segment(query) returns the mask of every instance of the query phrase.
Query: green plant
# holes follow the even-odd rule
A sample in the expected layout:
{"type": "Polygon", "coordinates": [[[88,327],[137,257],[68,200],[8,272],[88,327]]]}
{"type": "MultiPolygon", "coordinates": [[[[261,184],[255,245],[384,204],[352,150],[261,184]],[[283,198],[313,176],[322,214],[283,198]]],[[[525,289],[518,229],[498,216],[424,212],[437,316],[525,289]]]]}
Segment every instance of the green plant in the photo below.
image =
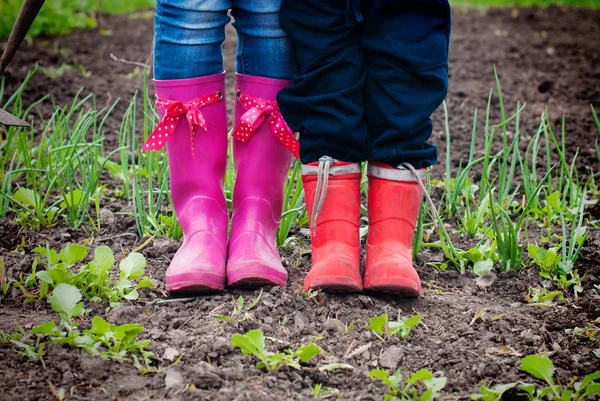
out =
{"type": "Polygon", "coordinates": [[[319,399],[329,394],[330,394],[330,390],[322,390],[322,384],[318,383],[311,387],[313,399],[319,399]]]}
{"type": "Polygon", "coordinates": [[[516,392],[518,396],[523,397],[531,401],[540,401],[548,399],[564,401],[578,401],[586,399],[594,395],[600,394],[600,371],[588,375],[578,382],[572,380],[569,384],[565,385],[556,384],[553,380],[554,370],[554,366],[551,360],[545,357],[537,355],[530,355],[525,357],[521,361],[521,369],[533,377],[547,383],[546,387],[539,387],[533,384],[518,382],[500,385],[490,388],[484,385],[480,388],[481,394],[472,394],[471,399],[475,400],[496,401],[503,399],[503,395],[510,390],[516,392]]]}
{"type": "Polygon", "coordinates": [[[266,369],[268,372],[277,370],[283,366],[288,366],[300,370],[300,362],[305,363],[309,362],[314,356],[322,354],[323,352],[320,347],[312,343],[308,345],[304,345],[295,350],[286,349],[283,353],[274,353],[266,350],[264,333],[260,330],[250,330],[245,335],[235,334],[231,337],[231,345],[235,348],[239,348],[245,355],[252,355],[259,359],[259,361],[256,366],[260,369],[266,369]]]}
{"type": "Polygon", "coordinates": [[[253,318],[248,312],[256,307],[260,302],[262,298],[263,294],[263,290],[261,289],[257,297],[253,300],[246,306],[243,295],[238,297],[237,301],[234,300],[234,306],[232,311],[230,315],[211,314],[214,320],[218,320],[231,322],[237,324],[253,318]]]}
{"type": "Polygon", "coordinates": [[[138,290],[142,288],[153,288],[153,284],[148,277],[143,277],[146,265],[146,259],[140,253],[132,252],[119,263],[119,279],[114,283],[110,273],[115,263],[111,249],[106,246],[98,246],[94,253],[94,257],[89,263],[81,265],[76,272],[74,266],[86,258],[88,251],[87,247],[76,244],[68,244],[59,253],[54,249],[38,247],[32,251],[43,256],[42,262],[46,265],[46,270],[35,272],[35,264],[32,274],[38,279],[39,283],[34,280],[30,287],[39,285],[39,292],[38,299],[43,299],[48,295],[51,289],[61,284],[70,284],[81,290],[90,301],[108,300],[112,307],[118,306],[120,300],[136,300],[139,296],[138,290]],[[135,280],[139,280],[136,285],[135,280]]]}
{"type": "Polygon", "coordinates": [[[559,300],[564,300],[563,292],[559,291],[549,291],[545,288],[528,288],[528,295],[524,298],[528,303],[533,306],[544,307],[550,307],[554,305],[553,301],[555,298],[559,300]]]}
{"type": "Polygon", "coordinates": [[[285,246],[296,238],[288,236],[292,226],[298,222],[302,215],[306,213],[306,206],[304,200],[304,195],[301,183],[301,165],[300,161],[296,161],[293,168],[289,173],[285,183],[284,192],[284,202],[280,225],[277,234],[277,246],[285,246]]]}
{"type": "Polygon", "coordinates": [[[393,375],[389,372],[384,370],[377,369],[370,371],[369,378],[380,380],[387,387],[387,392],[384,396],[384,400],[391,401],[410,401],[414,400],[431,401],[440,396],[440,391],[445,387],[447,380],[445,377],[436,378],[429,370],[422,369],[404,378],[400,370],[398,370],[393,375]]]}
{"type": "Polygon", "coordinates": [[[119,325],[111,324],[98,316],[93,317],[91,328],[82,332],[79,328],[79,323],[73,318],[83,316],[85,312],[82,293],[73,285],[61,283],[57,285],[49,299],[52,309],[60,315],[60,321],[58,325],[53,321],[43,323],[33,328],[29,334],[21,329],[21,333],[12,336],[9,340],[23,351],[17,351],[25,357],[43,362],[45,345],[50,343],[81,349],[93,355],[97,355],[105,359],[131,363],[142,373],[156,371],[151,366],[154,354],[144,348],[150,344],[150,340],[138,340],[137,337],[145,328],[138,324],[129,324],[119,325]]]}
{"type": "Polygon", "coordinates": [[[401,318],[400,311],[396,322],[390,321],[387,313],[369,319],[369,324],[367,328],[373,332],[377,337],[383,341],[383,335],[387,338],[398,335],[403,338],[410,336],[412,329],[421,323],[422,318],[420,315],[416,315],[403,320],[401,318]]]}

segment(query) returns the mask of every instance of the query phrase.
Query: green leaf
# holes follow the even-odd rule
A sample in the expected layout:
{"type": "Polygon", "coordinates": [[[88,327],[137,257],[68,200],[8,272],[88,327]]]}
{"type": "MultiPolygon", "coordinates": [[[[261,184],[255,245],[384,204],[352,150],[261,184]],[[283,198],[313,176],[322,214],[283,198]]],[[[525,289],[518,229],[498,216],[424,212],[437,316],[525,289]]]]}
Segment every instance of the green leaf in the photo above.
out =
{"type": "Polygon", "coordinates": [[[599,395],[600,393],[600,383],[593,383],[589,385],[588,385],[583,395],[582,399],[586,399],[588,397],[592,395],[599,395]]]}
{"type": "Polygon", "coordinates": [[[115,260],[113,254],[111,250],[108,246],[100,246],[95,249],[94,258],[89,264],[90,273],[99,277],[106,273],[114,266],[115,260]]]}
{"type": "Polygon", "coordinates": [[[15,200],[19,202],[37,209],[37,204],[39,199],[39,195],[34,191],[30,189],[26,188],[19,188],[14,195],[15,200]]]}
{"type": "Polygon", "coordinates": [[[128,300],[137,300],[139,297],[139,292],[135,289],[133,289],[133,290],[124,295],[123,298],[127,299],[128,300]]]}
{"type": "Polygon", "coordinates": [[[554,210],[552,211],[559,212],[560,210],[560,205],[561,193],[560,191],[556,191],[547,196],[546,203],[554,210]]]}
{"type": "Polygon", "coordinates": [[[60,268],[54,268],[49,271],[50,278],[55,281],[54,282],[59,284],[64,283],[70,283],[71,279],[71,275],[67,272],[63,270],[60,268]]]}
{"type": "Polygon", "coordinates": [[[51,335],[54,330],[56,326],[55,322],[54,321],[50,321],[41,324],[33,328],[30,332],[34,335],[42,334],[40,335],[51,335]]]}
{"type": "Polygon", "coordinates": [[[55,250],[42,247],[37,247],[32,250],[32,252],[39,254],[43,256],[47,259],[48,264],[52,265],[56,265],[58,262],[58,255],[56,251],[55,250]]]}
{"type": "Polygon", "coordinates": [[[484,259],[486,260],[479,261],[474,264],[473,269],[474,273],[478,276],[481,276],[493,270],[494,264],[492,260],[493,259],[484,259]]]}
{"type": "Polygon", "coordinates": [[[78,316],[82,314],[84,310],[83,307],[83,302],[80,302],[82,298],[81,292],[75,287],[65,283],[57,285],[49,299],[52,309],[56,311],[57,313],[66,315],[69,320],[74,316],[78,316]]]}
{"type": "Polygon", "coordinates": [[[136,252],[131,252],[120,264],[120,278],[134,280],[142,277],[145,271],[146,265],[146,261],[143,255],[136,252]]]}
{"type": "Polygon", "coordinates": [[[93,320],[92,318],[92,323],[91,332],[97,335],[102,336],[104,335],[111,330],[111,324],[109,323],[101,317],[98,316],[94,316],[93,320]]]}
{"type": "Polygon", "coordinates": [[[386,327],[388,323],[388,315],[386,314],[382,314],[382,315],[372,318],[369,319],[370,325],[369,323],[368,329],[373,331],[381,335],[385,332],[386,327]]]}
{"type": "Polygon", "coordinates": [[[99,157],[98,159],[100,164],[104,163],[105,168],[113,177],[123,181],[125,180],[125,176],[124,175],[123,170],[120,165],[110,160],[99,157]]]}
{"type": "Polygon", "coordinates": [[[252,355],[260,357],[266,354],[265,352],[264,333],[260,330],[249,330],[245,335],[235,334],[231,337],[231,345],[235,348],[240,348],[243,353],[247,355],[252,355]]]}
{"type": "Polygon", "coordinates": [[[407,381],[408,386],[412,385],[417,382],[434,378],[434,376],[429,370],[425,369],[422,369],[412,374],[411,374],[407,381]]]}
{"type": "Polygon", "coordinates": [[[554,368],[553,364],[551,360],[545,357],[538,355],[530,355],[525,357],[521,361],[521,368],[526,372],[536,378],[543,380],[550,385],[554,385],[552,378],[554,372],[554,368]]]}
{"type": "Polygon", "coordinates": [[[76,244],[70,244],[63,248],[60,252],[58,256],[60,260],[64,262],[68,266],[72,265],[79,261],[83,260],[87,256],[88,247],[76,244]]]}
{"type": "Polygon", "coordinates": [[[148,288],[156,288],[149,277],[144,277],[136,286],[135,288],[137,289],[148,288]]]}
{"type": "Polygon", "coordinates": [[[405,326],[410,327],[414,327],[420,324],[422,320],[422,316],[420,315],[415,315],[404,320],[403,322],[405,326]]]}
{"type": "Polygon", "coordinates": [[[600,371],[596,371],[596,372],[590,374],[584,377],[582,381],[579,385],[580,387],[578,388],[583,388],[587,387],[590,383],[600,380],[600,371]]]}
{"type": "Polygon", "coordinates": [[[305,363],[309,361],[316,355],[320,355],[322,351],[320,347],[312,343],[311,344],[304,346],[300,347],[297,351],[296,353],[300,360],[305,363]]]}
{"type": "Polygon", "coordinates": [[[378,369],[374,369],[369,373],[369,377],[373,379],[378,379],[382,381],[387,384],[388,380],[389,375],[390,377],[390,372],[389,372],[385,370],[378,369]]]}
{"type": "Polygon", "coordinates": [[[36,277],[42,281],[51,285],[54,285],[54,281],[51,276],[49,271],[40,271],[36,273],[36,277]]]}
{"type": "Polygon", "coordinates": [[[83,197],[83,193],[80,189],[76,189],[73,191],[68,193],[64,196],[63,201],[61,204],[62,209],[63,208],[67,208],[71,209],[79,206],[80,205],[83,197]]]}

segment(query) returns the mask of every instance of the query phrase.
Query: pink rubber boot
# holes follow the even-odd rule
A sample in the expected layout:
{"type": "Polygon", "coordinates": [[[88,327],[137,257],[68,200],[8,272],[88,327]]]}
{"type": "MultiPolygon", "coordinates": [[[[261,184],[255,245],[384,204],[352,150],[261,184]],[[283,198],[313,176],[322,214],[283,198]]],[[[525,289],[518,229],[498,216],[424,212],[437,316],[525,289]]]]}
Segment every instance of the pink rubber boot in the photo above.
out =
{"type": "Polygon", "coordinates": [[[154,84],[161,121],[144,146],[143,150],[158,150],[167,143],[170,172],[170,188],[175,211],[184,234],[183,243],[175,255],[166,273],[167,290],[171,292],[210,292],[223,289],[225,284],[225,273],[228,218],[227,207],[222,186],[226,167],[227,141],[227,127],[226,104],[223,96],[225,85],[225,73],[197,78],[176,80],[155,80],[154,84]]]}
{"type": "Polygon", "coordinates": [[[236,74],[236,88],[237,100],[235,106],[234,123],[235,128],[233,145],[236,180],[233,194],[232,225],[229,243],[227,270],[228,286],[285,285],[287,280],[287,273],[282,264],[276,243],[276,236],[283,207],[284,185],[290,165],[292,153],[297,153],[297,143],[294,135],[284,122],[276,102],[276,95],[280,89],[292,83],[288,81],[236,74]]]}

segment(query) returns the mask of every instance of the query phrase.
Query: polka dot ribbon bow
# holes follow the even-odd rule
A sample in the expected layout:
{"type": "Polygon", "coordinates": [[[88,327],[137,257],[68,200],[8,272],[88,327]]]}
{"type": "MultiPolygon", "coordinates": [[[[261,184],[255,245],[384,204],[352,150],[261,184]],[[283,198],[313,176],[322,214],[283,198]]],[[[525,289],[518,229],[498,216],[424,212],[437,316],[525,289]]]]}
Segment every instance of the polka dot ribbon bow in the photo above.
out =
{"type": "Polygon", "coordinates": [[[284,146],[298,159],[299,145],[294,133],[284,120],[278,105],[276,101],[268,101],[261,98],[251,96],[238,92],[237,99],[247,111],[240,117],[240,124],[234,131],[232,135],[235,138],[243,142],[248,142],[257,129],[264,121],[266,116],[272,133],[279,141],[284,146]]]}
{"type": "Polygon", "coordinates": [[[189,124],[191,145],[193,153],[193,139],[199,127],[207,132],[207,124],[200,110],[203,107],[220,101],[222,97],[220,91],[210,95],[198,97],[188,102],[179,102],[163,99],[157,99],[156,103],[158,110],[164,113],[163,118],[144,144],[142,150],[158,151],[163,148],[169,138],[173,133],[184,114],[189,124]]]}

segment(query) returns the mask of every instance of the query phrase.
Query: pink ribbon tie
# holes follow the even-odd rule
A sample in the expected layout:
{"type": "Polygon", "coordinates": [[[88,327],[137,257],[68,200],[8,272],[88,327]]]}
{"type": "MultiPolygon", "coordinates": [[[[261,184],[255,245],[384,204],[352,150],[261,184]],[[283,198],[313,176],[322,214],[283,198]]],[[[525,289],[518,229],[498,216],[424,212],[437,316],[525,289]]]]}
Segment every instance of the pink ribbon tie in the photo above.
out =
{"type": "Polygon", "coordinates": [[[201,108],[220,101],[222,96],[220,91],[210,95],[198,97],[188,102],[171,101],[171,100],[157,98],[156,103],[158,110],[164,113],[160,122],[143,145],[142,150],[157,151],[162,149],[180,122],[182,117],[185,116],[189,125],[192,153],[194,144],[194,137],[198,129],[201,128],[206,132],[208,128],[205,120],[201,112],[201,108]]]}
{"type": "Polygon", "coordinates": [[[235,138],[245,143],[249,141],[252,136],[264,121],[266,117],[272,133],[284,147],[290,151],[298,160],[299,156],[299,145],[294,133],[284,120],[278,105],[276,101],[268,101],[260,98],[238,93],[238,100],[247,111],[241,116],[239,125],[234,131],[232,135],[235,138]]]}

